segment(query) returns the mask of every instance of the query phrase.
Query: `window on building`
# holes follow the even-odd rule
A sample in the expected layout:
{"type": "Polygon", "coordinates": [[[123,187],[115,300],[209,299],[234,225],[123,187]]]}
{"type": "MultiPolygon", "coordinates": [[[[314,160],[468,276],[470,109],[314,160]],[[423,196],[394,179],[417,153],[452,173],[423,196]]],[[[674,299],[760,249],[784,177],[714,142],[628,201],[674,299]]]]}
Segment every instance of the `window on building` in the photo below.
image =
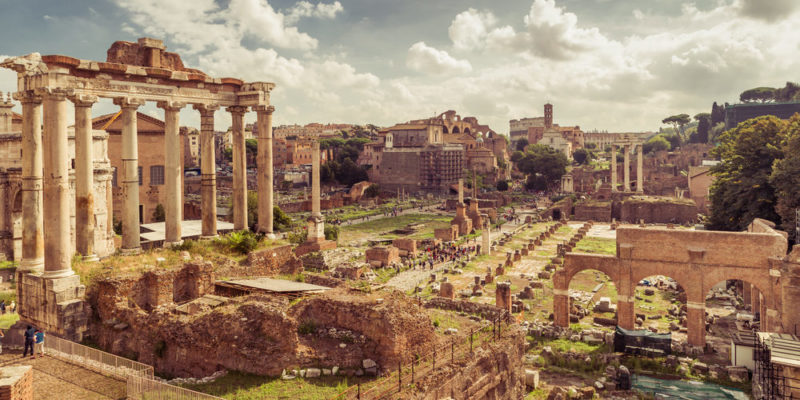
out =
{"type": "Polygon", "coordinates": [[[138,180],[139,186],[142,186],[143,184],[143,168],[142,166],[138,166],[138,180]]]}
{"type": "Polygon", "coordinates": [[[150,167],[150,185],[164,185],[164,165],[156,165],[150,167]]]}
{"type": "Polygon", "coordinates": [[[116,187],[118,186],[117,175],[117,169],[118,168],[114,167],[112,169],[112,187],[116,187]]]}

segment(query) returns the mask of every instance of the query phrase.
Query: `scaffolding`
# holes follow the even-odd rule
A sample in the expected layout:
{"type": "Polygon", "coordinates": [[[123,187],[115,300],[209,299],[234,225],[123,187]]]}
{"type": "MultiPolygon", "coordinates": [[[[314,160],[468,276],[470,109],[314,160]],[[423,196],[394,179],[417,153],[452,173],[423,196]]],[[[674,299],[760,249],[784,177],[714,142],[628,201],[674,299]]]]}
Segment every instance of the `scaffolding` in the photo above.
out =
{"type": "Polygon", "coordinates": [[[753,375],[753,395],[755,399],[763,400],[784,399],[800,399],[800,339],[793,335],[787,334],[758,332],[754,337],[754,353],[755,369],[753,375]]]}

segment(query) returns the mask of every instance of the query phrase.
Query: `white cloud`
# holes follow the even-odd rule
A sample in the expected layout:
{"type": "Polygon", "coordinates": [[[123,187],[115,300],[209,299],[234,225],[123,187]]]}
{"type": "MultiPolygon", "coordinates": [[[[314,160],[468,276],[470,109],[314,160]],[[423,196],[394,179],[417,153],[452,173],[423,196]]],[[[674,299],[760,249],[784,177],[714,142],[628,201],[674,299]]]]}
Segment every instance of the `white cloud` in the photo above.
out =
{"type": "Polygon", "coordinates": [[[407,54],[406,65],[410,68],[417,71],[431,74],[464,73],[468,72],[472,70],[471,64],[465,60],[459,60],[451,56],[445,50],[438,50],[425,44],[424,42],[417,42],[410,47],[407,54]]]}
{"type": "Polygon", "coordinates": [[[251,37],[279,47],[306,50],[316,49],[318,41],[305,33],[300,33],[296,27],[287,25],[284,15],[274,10],[270,4],[262,0],[231,0],[228,11],[230,20],[238,22],[241,31],[251,37]]]}
{"type": "Polygon", "coordinates": [[[334,19],[337,13],[343,12],[343,7],[339,1],[329,4],[321,3],[313,4],[307,1],[300,1],[291,8],[286,15],[285,20],[289,23],[296,23],[300,18],[307,17],[311,17],[323,19],[334,19]]]}
{"type": "Polygon", "coordinates": [[[496,17],[489,11],[480,12],[472,8],[458,14],[452,22],[448,30],[449,36],[453,43],[455,48],[459,50],[470,50],[482,47],[485,39],[490,29],[496,22],[496,17]]]}
{"type": "Polygon", "coordinates": [[[752,18],[765,20],[770,22],[787,18],[796,12],[800,7],[800,3],[796,0],[739,0],[736,5],[741,11],[741,15],[752,18]]]}

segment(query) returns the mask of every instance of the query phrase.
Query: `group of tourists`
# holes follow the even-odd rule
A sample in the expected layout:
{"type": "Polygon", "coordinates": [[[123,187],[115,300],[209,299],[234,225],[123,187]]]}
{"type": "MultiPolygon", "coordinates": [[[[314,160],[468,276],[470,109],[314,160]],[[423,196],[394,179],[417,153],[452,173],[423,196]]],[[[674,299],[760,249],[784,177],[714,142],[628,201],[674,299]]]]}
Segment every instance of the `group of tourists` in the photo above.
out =
{"type": "MultiPolygon", "coordinates": [[[[32,359],[36,358],[36,354],[40,357],[44,357],[44,347],[45,333],[40,329],[36,328],[31,325],[27,325],[26,329],[23,334],[24,338],[24,345],[23,358],[27,356],[30,350],[31,358],[32,359]]],[[[0,339],[4,338],[5,334],[0,329],[0,339]]],[[[0,340],[0,353],[2,353],[2,343],[0,340]]]]}
{"type": "Polygon", "coordinates": [[[414,259],[411,265],[414,269],[421,268],[423,269],[427,268],[432,270],[435,264],[449,261],[452,262],[460,261],[471,253],[477,252],[477,247],[475,246],[456,245],[451,243],[449,244],[440,244],[442,243],[426,247],[425,251],[420,259],[414,259]]]}
{"type": "Polygon", "coordinates": [[[0,314],[6,314],[6,312],[15,313],[16,311],[16,305],[15,301],[12,300],[10,304],[6,304],[5,300],[3,299],[4,300],[0,300],[0,314]]]}

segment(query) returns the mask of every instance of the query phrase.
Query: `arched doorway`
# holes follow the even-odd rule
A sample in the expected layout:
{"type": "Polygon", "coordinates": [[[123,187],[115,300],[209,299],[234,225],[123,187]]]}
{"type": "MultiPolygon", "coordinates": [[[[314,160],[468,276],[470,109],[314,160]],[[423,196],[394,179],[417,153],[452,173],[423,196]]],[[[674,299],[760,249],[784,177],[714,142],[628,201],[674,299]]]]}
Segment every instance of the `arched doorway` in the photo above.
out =
{"type": "Polygon", "coordinates": [[[460,131],[458,127],[459,126],[455,126],[453,127],[451,132],[454,134],[456,134],[460,133],[460,131]]]}
{"type": "Polygon", "coordinates": [[[603,272],[595,269],[585,269],[572,276],[568,283],[569,299],[569,313],[570,325],[578,324],[581,329],[592,329],[598,324],[609,330],[616,326],[617,320],[617,311],[618,293],[617,288],[612,279],[603,272]]]}
{"type": "Polygon", "coordinates": [[[687,309],[687,296],[683,287],[675,280],[669,277],[661,275],[653,275],[640,280],[634,289],[634,301],[635,325],[637,329],[647,329],[655,332],[664,333],[671,332],[677,335],[686,335],[687,329],[686,313],[687,309]]]}

